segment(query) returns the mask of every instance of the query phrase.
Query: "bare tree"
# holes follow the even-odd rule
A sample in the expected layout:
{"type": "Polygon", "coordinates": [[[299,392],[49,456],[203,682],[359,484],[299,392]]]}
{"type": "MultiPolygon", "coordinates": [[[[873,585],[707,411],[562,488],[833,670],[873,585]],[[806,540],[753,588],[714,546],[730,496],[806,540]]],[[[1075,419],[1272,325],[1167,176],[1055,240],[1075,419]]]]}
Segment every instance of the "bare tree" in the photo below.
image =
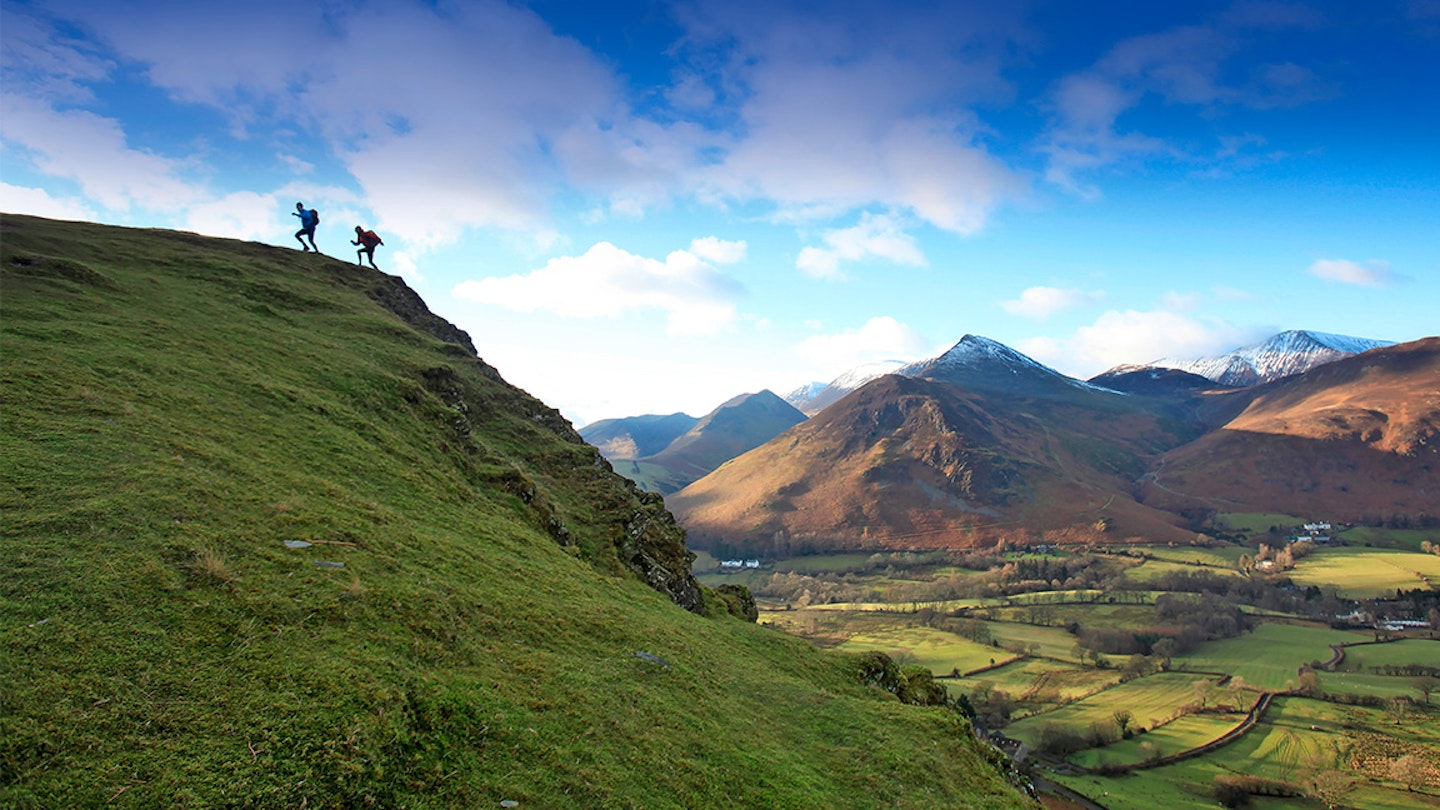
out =
{"type": "Polygon", "coordinates": [[[1413,754],[1406,754],[1392,761],[1390,765],[1390,776],[1393,780],[1405,785],[1408,791],[1413,792],[1417,786],[1425,783],[1426,777],[1425,773],[1426,769],[1425,763],[1417,756],[1413,754]]]}
{"type": "Polygon", "coordinates": [[[1428,675],[1424,675],[1414,679],[1411,684],[1414,689],[1420,692],[1423,696],[1427,705],[1430,703],[1430,694],[1440,688],[1440,678],[1428,675]]]}

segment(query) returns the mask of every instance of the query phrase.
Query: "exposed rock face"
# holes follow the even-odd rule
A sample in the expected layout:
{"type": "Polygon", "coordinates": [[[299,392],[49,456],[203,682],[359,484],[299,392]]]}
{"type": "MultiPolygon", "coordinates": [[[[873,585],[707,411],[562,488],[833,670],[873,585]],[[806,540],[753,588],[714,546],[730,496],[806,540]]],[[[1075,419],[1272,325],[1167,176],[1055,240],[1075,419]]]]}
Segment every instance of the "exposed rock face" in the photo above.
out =
{"type": "Polygon", "coordinates": [[[704,600],[699,584],[691,574],[691,565],[696,556],[685,547],[685,533],[665,507],[661,495],[636,490],[638,508],[625,526],[624,538],[619,549],[621,561],[654,589],[666,594],[677,604],[693,612],[703,612],[704,600]]]}
{"type": "Polygon", "coordinates": [[[401,278],[373,271],[374,282],[367,292],[372,299],[416,329],[443,341],[464,347],[472,356],[478,354],[470,337],[467,333],[430,311],[421,297],[405,284],[401,278]]]}

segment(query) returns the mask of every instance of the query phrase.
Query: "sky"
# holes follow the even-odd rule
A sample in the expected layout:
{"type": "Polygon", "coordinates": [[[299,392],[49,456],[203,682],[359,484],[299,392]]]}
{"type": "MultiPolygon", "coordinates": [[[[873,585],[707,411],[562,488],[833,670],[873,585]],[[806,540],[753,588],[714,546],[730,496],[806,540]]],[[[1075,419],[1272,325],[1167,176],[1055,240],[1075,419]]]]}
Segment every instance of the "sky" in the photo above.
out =
{"type": "Polygon", "coordinates": [[[930,358],[970,333],[1001,341],[1068,375],[1088,378],[1117,364],[1217,354],[1291,328],[1400,342],[1440,332],[1440,0],[1280,2],[709,2],[471,2],[467,0],[325,0],[241,3],[5,0],[0,6],[0,211],[190,231],[297,248],[294,203],[321,210],[320,250],[350,261],[355,224],[384,237],[375,261],[418,291],[433,311],[470,333],[482,359],[577,423],[648,413],[705,413],[740,392],[787,391],[868,362],[930,358]]]}

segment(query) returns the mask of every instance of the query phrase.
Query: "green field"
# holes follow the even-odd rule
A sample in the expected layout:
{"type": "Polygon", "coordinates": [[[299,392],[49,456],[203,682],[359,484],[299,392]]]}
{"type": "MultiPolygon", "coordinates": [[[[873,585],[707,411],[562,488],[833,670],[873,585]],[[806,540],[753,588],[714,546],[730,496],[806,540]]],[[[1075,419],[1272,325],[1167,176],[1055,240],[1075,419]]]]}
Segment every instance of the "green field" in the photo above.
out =
{"type": "Polygon", "coordinates": [[[1370,548],[1343,547],[1319,549],[1299,562],[1290,574],[1291,580],[1300,585],[1336,585],[1343,596],[1351,598],[1370,598],[1391,595],[1396,591],[1440,586],[1440,556],[1370,548]]]}
{"type": "Polygon", "coordinates": [[[1183,546],[1172,547],[1164,546],[1144,546],[1135,548],[1141,550],[1159,560],[1181,563],[1198,566],[1205,566],[1234,569],[1240,557],[1248,554],[1253,556],[1254,550],[1244,546],[1232,545],[1214,546],[1215,547],[1183,546]]]}
{"type": "Polygon", "coordinates": [[[990,622],[991,634],[1003,645],[1023,645],[1029,654],[1074,663],[1080,662],[1078,652],[1075,648],[1075,637],[1062,628],[998,622],[990,622]]]}
{"type": "Polygon", "coordinates": [[[1306,521],[1293,516],[1270,513],[1222,513],[1216,516],[1215,522],[1219,525],[1232,531],[1239,531],[1252,535],[1265,534],[1273,526],[1293,526],[1301,524],[1306,521]]]}
{"type": "Polygon", "coordinates": [[[1312,661],[1328,661],[1333,653],[1328,645],[1369,640],[1369,634],[1336,630],[1320,625],[1264,622],[1249,633],[1237,637],[1206,642],[1191,652],[1174,659],[1174,667],[1195,671],[1228,673],[1253,688],[1269,690],[1286,690],[1297,677],[1297,668],[1312,661]]]}
{"type": "Polygon", "coordinates": [[[1200,746],[1223,735],[1238,726],[1246,717],[1244,713],[1207,714],[1188,714],[1162,726],[1102,748],[1083,751],[1069,757],[1070,761],[1088,768],[1095,768],[1103,764],[1135,764],[1155,757],[1171,755],[1200,746]]]}
{"type": "Polygon", "coordinates": [[[1424,541],[1440,542],[1440,529],[1393,529],[1357,526],[1343,531],[1339,535],[1348,546],[1363,546],[1419,552],[1424,541]]]}
{"type": "Polygon", "coordinates": [[[924,666],[936,675],[948,675],[955,669],[962,673],[992,664],[1013,659],[1014,655],[996,647],[977,643],[948,632],[928,627],[904,627],[895,629],[856,633],[837,647],[843,652],[857,652],[879,650],[887,653],[899,663],[924,666]]]}
{"type": "Polygon", "coordinates": [[[1348,672],[1369,671],[1373,668],[1389,665],[1418,664],[1440,668],[1440,639],[1403,639],[1386,643],[1357,645],[1345,648],[1345,658],[1339,669],[1348,672]]]}
{"type": "MultiPolygon", "coordinates": [[[[1157,805],[1172,810],[1197,810],[1216,806],[1208,791],[1217,775],[1250,775],[1303,785],[1318,774],[1349,765],[1352,756],[1370,754],[1433,753],[1440,750],[1440,723],[1413,722],[1394,730],[1383,712],[1335,705],[1302,698],[1276,698],[1258,726],[1235,741],[1202,757],[1117,777],[1093,775],[1057,777],[1066,784],[1098,799],[1110,810],[1153,810],[1157,805]]],[[[1427,788],[1432,795],[1412,794],[1382,775],[1387,759],[1367,759],[1374,780],[1359,779],[1341,800],[1346,807],[1380,810],[1414,810],[1438,805],[1435,793],[1440,784],[1427,788]]],[[[1255,799],[1252,808],[1292,808],[1320,806],[1304,799],[1255,799]]]]}
{"type": "MultiPolygon", "coordinates": [[[[1206,676],[1181,673],[1159,673],[1113,687],[1071,704],[1023,719],[1009,726],[1006,734],[1034,746],[1042,725],[1051,722],[1079,729],[1086,729],[1094,722],[1111,723],[1114,711],[1123,709],[1132,712],[1134,728],[1152,728],[1167,722],[1183,711],[1184,707],[1198,702],[1195,684],[1214,680],[1206,676]]],[[[1210,701],[1212,705],[1219,701],[1241,703],[1247,708],[1254,699],[1254,695],[1237,695],[1221,689],[1210,701]]]]}
{"type": "Polygon", "coordinates": [[[1157,558],[1146,560],[1139,565],[1125,570],[1126,577],[1133,581],[1146,583],[1168,574],[1202,571],[1217,575],[1234,576],[1241,576],[1240,572],[1232,565],[1214,566],[1208,565],[1200,565],[1157,558]]]}
{"type": "MultiPolygon", "coordinates": [[[[1413,678],[1353,672],[1323,672],[1319,674],[1323,690],[1328,694],[1347,694],[1377,696],[1381,698],[1406,697],[1417,701],[1424,699],[1412,685],[1413,678]]],[[[1432,695],[1432,701],[1437,696],[1432,695]]]]}
{"type": "Polygon", "coordinates": [[[997,618],[1009,622],[1024,623],[1033,615],[1047,620],[1050,625],[1060,627],[1074,622],[1089,627],[1139,629],[1153,624],[1154,608],[1146,605],[1100,603],[1096,604],[1072,604],[1049,606],[1005,608],[996,611],[997,618]]]}
{"type": "Polygon", "coordinates": [[[982,687],[988,687],[1005,693],[1017,699],[1053,702],[1078,699],[1115,685],[1121,676],[1117,671],[1060,664],[1054,661],[1042,659],[1022,659],[1005,666],[964,678],[947,682],[960,692],[970,692],[982,687]]]}

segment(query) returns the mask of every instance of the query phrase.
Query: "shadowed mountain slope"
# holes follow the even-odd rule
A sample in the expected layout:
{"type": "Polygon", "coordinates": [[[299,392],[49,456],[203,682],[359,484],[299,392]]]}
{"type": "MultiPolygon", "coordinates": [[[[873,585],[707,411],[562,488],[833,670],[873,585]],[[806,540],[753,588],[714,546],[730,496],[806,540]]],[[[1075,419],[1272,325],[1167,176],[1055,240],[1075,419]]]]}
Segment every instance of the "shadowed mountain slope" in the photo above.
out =
{"type": "Polygon", "coordinates": [[[1366,515],[1440,515],[1440,350],[1440,337],[1373,350],[1321,366],[1301,375],[1223,396],[1212,412],[1224,418],[1222,427],[1166,455],[1140,494],[1147,503],[1172,508],[1199,505],[1232,510],[1273,511],[1351,521],[1366,515]]]}
{"type": "Polygon", "coordinates": [[[683,413],[676,413],[667,415],[650,415],[600,420],[580,429],[580,435],[588,442],[597,447],[606,458],[612,462],[641,458],[658,453],[697,424],[699,419],[683,413]]]}
{"type": "Polygon", "coordinates": [[[658,500],[615,474],[554,410],[508,384],[398,279],[322,256],[228,239],[0,216],[0,385],[0,560],[0,805],[19,807],[500,807],[937,807],[1026,807],[952,710],[909,706],[860,681],[854,660],[727,616],[699,615],[720,600],[695,586],[680,531],[658,500]]]}
{"type": "Polygon", "coordinates": [[[613,459],[616,471],[631,478],[644,488],[663,493],[673,492],[704,476],[725,462],[764,443],[793,425],[805,420],[805,415],[767,389],[758,393],[739,395],[717,407],[656,454],[636,459],[613,459]]]}

